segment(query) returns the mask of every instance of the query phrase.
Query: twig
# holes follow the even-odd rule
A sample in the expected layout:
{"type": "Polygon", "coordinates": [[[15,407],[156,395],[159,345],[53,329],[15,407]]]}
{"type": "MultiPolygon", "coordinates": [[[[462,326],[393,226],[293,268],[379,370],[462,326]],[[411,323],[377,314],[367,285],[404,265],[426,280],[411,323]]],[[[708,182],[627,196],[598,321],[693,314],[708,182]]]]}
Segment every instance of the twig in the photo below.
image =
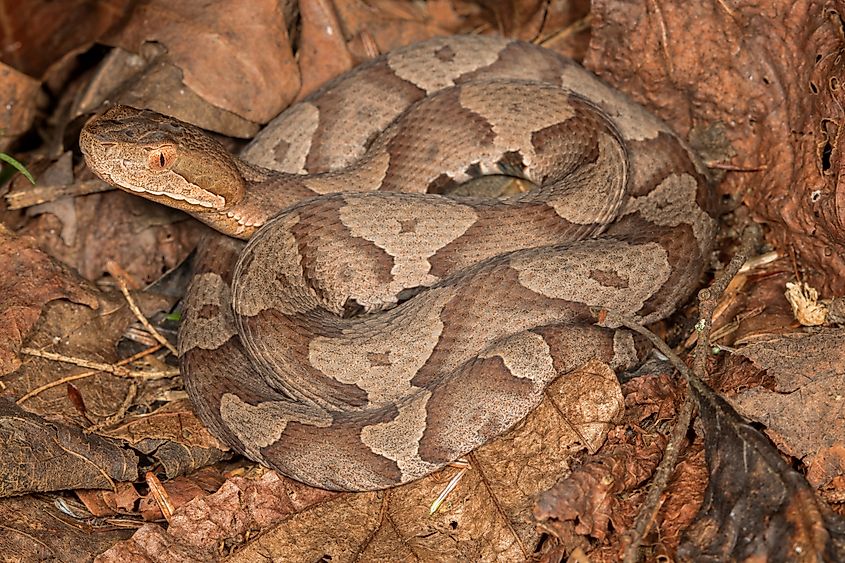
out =
{"type": "Polygon", "coordinates": [[[30,187],[10,193],[5,196],[7,205],[10,210],[21,209],[53,201],[65,196],[85,195],[113,190],[116,188],[100,180],[89,180],[69,185],[39,185],[30,187]]]}
{"type": "Polygon", "coordinates": [[[463,457],[449,464],[460,469],[450,480],[435,500],[431,505],[429,514],[434,514],[440,507],[444,501],[468,471],[471,467],[469,463],[463,457]]]}
{"type": "Polygon", "coordinates": [[[717,0],[717,2],[725,11],[732,19],[736,20],[736,16],[734,12],[724,1],[725,0],[717,0]]]}
{"type": "MultiPolygon", "coordinates": [[[[694,353],[693,370],[689,369],[667,344],[656,335],[643,327],[634,320],[623,316],[614,317],[613,320],[646,337],[659,350],[663,353],[689,384],[697,379],[703,378],[706,373],[706,361],[710,350],[709,337],[714,310],[731,280],[735,277],[746,260],[758,243],[760,236],[760,229],[753,224],[744,233],[741,249],[709,287],[702,290],[698,293],[700,321],[695,325],[699,336],[694,353]]],[[[664,451],[664,455],[656,470],[650,487],[631,530],[626,534],[630,542],[625,551],[623,563],[636,563],[640,557],[640,547],[656,516],[661,504],[661,497],[667,487],[676,466],[680,453],[680,447],[684,440],[691,421],[695,405],[690,393],[688,393],[677,418],[664,451]]]]}
{"type": "Polygon", "coordinates": [[[97,432],[103,428],[110,426],[124,418],[128,409],[132,404],[137,396],[138,388],[138,384],[132,381],[122,403],[116,412],[108,416],[103,420],[84,429],[83,432],[87,434],[97,432]]]}
{"type": "Polygon", "coordinates": [[[126,369],[122,366],[160,350],[161,346],[157,344],[130,357],[113,364],[100,363],[89,360],[31,348],[21,348],[20,353],[88,368],[92,371],[67,376],[36,388],[26,394],[15,402],[19,404],[47,390],[75,380],[86,378],[99,373],[104,372],[123,377],[153,379],[178,376],[178,369],[163,370],[149,372],[126,369]]]}
{"type": "Polygon", "coordinates": [[[592,15],[589,14],[575,21],[566,27],[552,34],[540,39],[536,42],[540,45],[548,48],[552,48],[573,36],[589,29],[592,24],[592,15]]]}
{"type": "Polygon", "coordinates": [[[670,80],[674,77],[674,67],[669,50],[668,39],[668,32],[664,16],[658,0],[650,0],[658,19],[661,36],[661,45],[670,80]]]}
{"type": "Polygon", "coordinates": [[[167,522],[170,523],[172,517],[175,510],[175,508],[170,498],[168,493],[161,482],[153,472],[149,471],[145,474],[145,480],[149,488],[150,494],[156,502],[167,522]]]}
{"type": "Polygon", "coordinates": [[[116,279],[119,288],[126,300],[132,312],[145,328],[155,339],[169,350],[174,356],[178,357],[178,352],[172,344],[156,330],[140,310],[130,293],[128,288],[127,279],[128,275],[118,264],[112,261],[108,261],[106,265],[107,271],[116,279]]]}
{"type": "Polygon", "coordinates": [[[753,166],[736,165],[719,161],[706,161],[705,164],[708,168],[730,171],[743,172],[753,172],[767,170],[768,166],[764,164],[753,166]]]}

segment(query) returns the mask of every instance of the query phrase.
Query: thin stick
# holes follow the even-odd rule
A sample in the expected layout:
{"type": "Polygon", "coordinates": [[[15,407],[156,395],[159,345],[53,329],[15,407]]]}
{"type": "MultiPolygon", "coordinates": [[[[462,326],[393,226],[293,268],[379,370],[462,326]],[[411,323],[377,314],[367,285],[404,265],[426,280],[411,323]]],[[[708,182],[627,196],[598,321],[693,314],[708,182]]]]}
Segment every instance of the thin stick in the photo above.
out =
{"type": "Polygon", "coordinates": [[[134,401],[137,396],[138,390],[137,382],[131,382],[128,390],[118,410],[101,421],[86,428],[82,431],[86,434],[97,432],[104,428],[108,427],[123,419],[127,411],[134,401]]]}
{"type": "MultiPolygon", "coordinates": [[[[695,325],[699,335],[694,353],[693,370],[689,369],[686,365],[664,341],[632,319],[623,316],[613,317],[613,320],[644,336],[669,359],[670,363],[678,370],[689,384],[694,380],[703,378],[706,374],[706,362],[710,349],[709,338],[714,310],[730,282],[737,274],[759,240],[760,230],[753,225],[743,234],[743,243],[740,250],[709,287],[700,291],[698,296],[700,321],[695,325]]],[[[678,461],[682,445],[691,421],[695,405],[690,393],[688,392],[664,450],[664,455],[656,470],[649,490],[645,498],[632,528],[626,535],[630,542],[625,551],[623,563],[636,563],[640,558],[640,549],[642,542],[654,521],[661,504],[661,497],[667,487],[678,461]]]]}
{"type": "Polygon", "coordinates": [[[766,170],[769,168],[765,164],[753,166],[736,165],[719,161],[706,161],[705,164],[708,168],[740,172],[753,172],[766,170]]]}
{"type": "Polygon", "coordinates": [[[130,357],[124,359],[114,364],[107,364],[45,351],[29,348],[24,348],[19,351],[23,354],[61,362],[88,368],[92,371],[67,376],[36,388],[26,394],[15,402],[19,404],[47,390],[69,382],[85,378],[104,372],[124,377],[138,377],[152,379],[171,377],[179,374],[177,369],[148,372],[142,372],[126,369],[121,367],[155,352],[162,348],[161,344],[157,344],[152,347],[144,350],[130,357]]]}
{"type": "Polygon", "coordinates": [[[136,317],[150,334],[160,343],[168,349],[174,356],[178,357],[178,353],[175,347],[155,329],[138,307],[128,288],[127,279],[128,275],[118,264],[112,261],[108,261],[106,265],[107,271],[116,279],[119,288],[131,310],[136,317]]]}

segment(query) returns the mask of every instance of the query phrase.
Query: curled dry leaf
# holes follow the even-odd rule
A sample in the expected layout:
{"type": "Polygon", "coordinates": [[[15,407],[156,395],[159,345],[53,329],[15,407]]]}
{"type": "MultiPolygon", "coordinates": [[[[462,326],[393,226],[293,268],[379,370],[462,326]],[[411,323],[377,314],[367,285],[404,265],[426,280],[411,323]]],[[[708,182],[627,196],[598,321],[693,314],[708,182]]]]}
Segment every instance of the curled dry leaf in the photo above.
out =
{"type": "Polygon", "coordinates": [[[808,476],[815,487],[822,487],[838,475],[845,476],[845,460],[834,452],[845,447],[845,419],[842,414],[845,402],[845,329],[823,329],[815,334],[795,334],[740,348],[737,353],[751,360],[758,369],[766,370],[766,375],[773,385],[771,389],[756,387],[742,391],[732,400],[735,405],[744,415],[765,425],[767,433],[784,452],[803,461],[808,468],[808,476]]]}
{"type": "Polygon", "coordinates": [[[131,417],[117,427],[101,432],[107,436],[123,440],[137,450],[155,459],[168,478],[173,478],[218,461],[226,455],[228,448],[216,440],[201,423],[186,400],[170,402],[151,413],[131,417]]]}
{"type": "Polygon", "coordinates": [[[608,536],[611,520],[616,531],[625,530],[628,524],[617,517],[621,513],[618,497],[623,492],[632,490],[653,472],[660,460],[666,441],[659,433],[649,445],[633,444],[618,444],[595,456],[552,488],[538,497],[534,507],[534,515],[538,522],[565,543],[571,540],[572,533],[602,540],[608,536]]]}
{"type": "Polygon", "coordinates": [[[680,560],[693,561],[759,560],[774,561],[840,561],[845,559],[845,520],[831,513],[827,506],[820,502],[802,476],[792,470],[766,438],[737,414],[730,405],[701,382],[692,383],[692,392],[699,406],[704,435],[709,481],[703,505],[694,522],[687,530],[677,554],[680,560]]]}
{"type": "Polygon", "coordinates": [[[99,305],[94,289],[90,287],[76,274],[33,246],[28,239],[12,235],[0,225],[0,375],[10,373],[19,367],[21,362],[15,353],[38,319],[44,304],[56,299],[66,299],[95,309],[99,305]]]}
{"type": "MultiPolygon", "coordinates": [[[[277,498],[292,498],[291,492],[269,494],[256,483],[254,493],[232,496],[224,507],[214,497],[228,495],[231,487],[245,488],[250,481],[233,479],[214,495],[192,502],[175,514],[167,542],[190,543],[210,554],[218,542],[232,541],[247,530],[273,527],[238,551],[229,561],[250,561],[262,556],[283,560],[315,560],[327,554],[334,560],[400,560],[415,556],[423,561],[496,559],[521,560],[533,554],[541,535],[533,528],[532,496],[550,487],[567,468],[572,452],[598,449],[610,423],[618,417],[623,407],[621,392],[614,373],[603,364],[591,363],[580,371],[561,378],[548,389],[543,404],[507,434],[476,451],[469,458],[472,468],[433,516],[428,513],[431,504],[456,470],[450,469],[410,484],[378,493],[336,495],[298,485],[288,480],[265,476],[261,481],[283,491],[294,491],[302,500],[286,509],[267,510],[268,519],[260,521],[243,520],[235,515],[243,511],[253,514],[249,501],[272,507],[277,498]],[[212,519],[196,502],[218,507],[212,519]],[[318,501],[322,503],[302,511],[305,506],[318,501]],[[175,528],[181,517],[187,525],[175,528]]],[[[153,561],[163,561],[153,552],[163,539],[146,531],[103,555],[103,561],[117,561],[121,554],[142,552],[153,561]]]]}
{"type": "Polygon", "coordinates": [[[94,435],[86,435],[78,428],[55,422],[50,422],[34,414],[25,411],[7,399],[0,399],[0,476],[0,498],[36,491],[52,491],[79,488],[111,488],[115,481],[136,480],[138,458],[114,441],[94,435]]]}
{"type": "Polygon", "coordinates": [[[597,0],[592,3],[593,31],[591,46],[585,63],[618,87],[653,108],[682,134],[701,124],[718,124],[734,158],[714,164],[742,170],[728,175],[719,189],[744,201],[755,217],[785,228],[771,230],[778,234],[775,247],[791,246],[790,252],[801,256],[801,266],[806,280],[823,294],[840,295],[845,293],[845,255],[838,250],[845,241],[845,185],[842,181],[840,130],[845,115],[840,92],[845,79],[841,57],[845,39],[842,31],[845,6],[841,1],[817,0],[779,0],[764,3],[712,2],[689,2],[682,0],[597,0]]]}

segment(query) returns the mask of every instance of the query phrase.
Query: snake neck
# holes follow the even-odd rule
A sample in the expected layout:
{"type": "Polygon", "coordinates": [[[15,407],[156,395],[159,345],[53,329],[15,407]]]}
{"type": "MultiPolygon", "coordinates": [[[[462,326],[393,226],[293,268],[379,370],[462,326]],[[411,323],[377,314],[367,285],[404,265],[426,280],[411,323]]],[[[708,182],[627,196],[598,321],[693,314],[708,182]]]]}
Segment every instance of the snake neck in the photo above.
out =
{"type": "Polygon", "coordinates": [[[223,234],[239,239],[248,240],[256,231],[281,210],[305,198],[317,195],[304,186],[302,175],[284,173],[261,167],[233,157],[232,160],[244,180],[245,188],[241,197],[220,210],[208,210],[198,209],[188,212],[194,217],[223,234]]]}
{"type": "MultiPolygon", "coordinates": [[[[386,153],[378,150],[375,155],[367,155],[358,162],[346,168],[314,174],[297,174],[281,172],[261,167],[234,157],[232,161],[243,179],[245,188],[240,199],[230,203],[222,210],[188,210],[191,215],[224,234],[246,240],[270,219],[286,208],[308,199],[338,192],[370,192],[385,188],[381,182],[384,172],[386,153]]],[[[415,191],[426,191],[418,186],[415,191]]]]}

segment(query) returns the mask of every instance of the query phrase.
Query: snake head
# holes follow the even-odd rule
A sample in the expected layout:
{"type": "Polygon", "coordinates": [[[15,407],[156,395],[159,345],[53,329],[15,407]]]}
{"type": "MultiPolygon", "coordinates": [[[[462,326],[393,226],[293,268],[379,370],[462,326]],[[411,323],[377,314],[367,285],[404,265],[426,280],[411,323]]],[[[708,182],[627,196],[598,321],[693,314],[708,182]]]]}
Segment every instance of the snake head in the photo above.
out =
{"type": "Polygon", "coordinates": [[[220,143],[195,126],[151,111],[116,105],[87,122],[80,133],[80,146],[88,165],[94,173],[105,181],[127,191],[175,208],[195,213],[223,211],[242,200],[246,184],[233,158],[220,143]]]}

